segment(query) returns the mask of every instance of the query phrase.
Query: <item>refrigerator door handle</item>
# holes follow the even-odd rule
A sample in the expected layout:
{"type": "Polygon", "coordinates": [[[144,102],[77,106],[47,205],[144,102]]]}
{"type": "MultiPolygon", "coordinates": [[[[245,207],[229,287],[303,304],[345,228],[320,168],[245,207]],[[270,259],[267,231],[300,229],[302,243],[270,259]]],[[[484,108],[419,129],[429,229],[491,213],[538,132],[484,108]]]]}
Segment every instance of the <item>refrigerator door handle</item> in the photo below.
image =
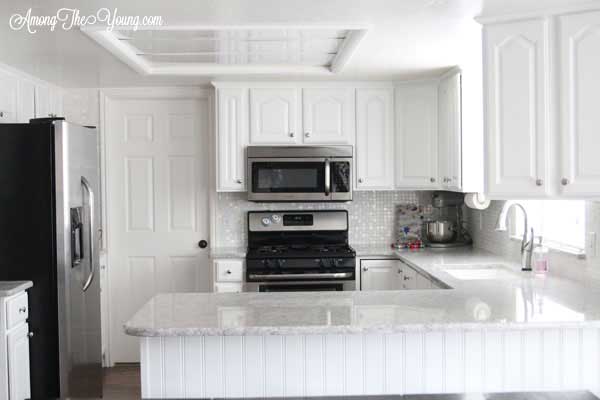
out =
{"type": "Polygon", "coordinates": [[[93,281],[95,275],[94,254],[94,234],[95,230],[94,217],[94,208],[95,204],[94,193],[92,189],[90,184],[86,178],[82,176],[81,181],[82,187],[86,190],[88,194],[89,204],[89,228],[88,232],[89,236],[89,265],[90,271],[89,275],[84,284],[82,289],[84,293],[87,291],[93,281]]]}

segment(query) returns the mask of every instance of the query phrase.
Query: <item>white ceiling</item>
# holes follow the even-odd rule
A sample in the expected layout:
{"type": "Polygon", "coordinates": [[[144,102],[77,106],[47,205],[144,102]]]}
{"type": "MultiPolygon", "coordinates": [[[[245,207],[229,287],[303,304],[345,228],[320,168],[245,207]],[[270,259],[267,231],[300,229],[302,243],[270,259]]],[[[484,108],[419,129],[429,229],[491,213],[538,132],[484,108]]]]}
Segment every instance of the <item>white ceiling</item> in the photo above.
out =
{"type": "MultiPolygon", "coordinates": [[[[25,31],[12,31],[7,24],[10,15],[17,13],[23,14],[31,6],[35,15],[54,15],[60,7],[79,8],[81,15],[94,14],[100,7],[117,8],[120,15],[160,15],[170,25],[247,25],[360,24],[369,25],[369,30],[346,67],[333,79],[411,79],[436,75],[452,66],[479,61],[480,44],[479,25],[472,19],[477,16],[537,10],[541,7],[556,7],[589,4],[589,0],[295,0],[150,0],[141,1],[119,0],[0,0],[0,61],[65,87],[112,87],[121,86],[205,84],[219,76],[142,76],[121,61],[77,29],[65,31],[58,28],[53,32],[40,28],[36,34],[30,34],[25,31]]],[[[290,79],[307,79],[301,74],[290,79]]],[[[272,78],[267,75],[252,78],[272,78]]]]}

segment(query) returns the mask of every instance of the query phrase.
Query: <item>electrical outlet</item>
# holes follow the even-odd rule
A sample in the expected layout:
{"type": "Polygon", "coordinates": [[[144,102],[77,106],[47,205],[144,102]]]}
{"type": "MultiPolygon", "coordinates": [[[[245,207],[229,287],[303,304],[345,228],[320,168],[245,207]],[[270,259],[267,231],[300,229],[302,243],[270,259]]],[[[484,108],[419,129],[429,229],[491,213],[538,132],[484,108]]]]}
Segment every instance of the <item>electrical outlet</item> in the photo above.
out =
{"type": "Polygon", "coordinates": [[[587,247],[586,251],[587,255],[591,257],[595,257],[597,254],[597,236],[595,232],[589,232],[587,235],[587,247]]]}

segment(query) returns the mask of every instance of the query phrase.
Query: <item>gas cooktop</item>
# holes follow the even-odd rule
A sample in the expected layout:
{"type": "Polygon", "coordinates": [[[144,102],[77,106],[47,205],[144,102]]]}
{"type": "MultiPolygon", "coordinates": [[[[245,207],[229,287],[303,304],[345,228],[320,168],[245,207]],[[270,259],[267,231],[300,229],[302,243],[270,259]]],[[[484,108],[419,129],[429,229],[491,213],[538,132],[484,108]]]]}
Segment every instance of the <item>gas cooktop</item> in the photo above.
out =
{"type": "Polygon", "coordinates": [[[283,245],[264,245],[253,248],[249,248],[247,254],[247,258],[269,258],[273,257],[298,258],[319,258],[334,257],[338,258],[342,257],[355,257],[355,251],[347,244],[287,244],[283,245]]]}

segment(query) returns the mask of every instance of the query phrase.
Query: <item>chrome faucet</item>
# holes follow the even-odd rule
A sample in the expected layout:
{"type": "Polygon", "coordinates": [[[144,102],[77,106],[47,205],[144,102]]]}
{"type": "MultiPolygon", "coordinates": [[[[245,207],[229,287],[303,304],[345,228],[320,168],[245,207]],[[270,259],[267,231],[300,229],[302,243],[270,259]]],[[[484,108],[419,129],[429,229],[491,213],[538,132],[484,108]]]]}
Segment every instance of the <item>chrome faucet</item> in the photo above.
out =
{"type": "Polygon", "coordinates": [[[532,271],[532,257],[534,246],[534,229],[530,228],[531,235],[529,241],[527,237],[528,233],[528,224],[527,213],[524,207],[519,203],[507,201],[504,205],[498,217],[496,225],[496,231],[507,231],[507,222],[509,213],[512,208],[515,207],[519,208],[522,212],[524,216],[524,227],[523,236],[521,244],[521,263],[523,271],[532,271]]]}

